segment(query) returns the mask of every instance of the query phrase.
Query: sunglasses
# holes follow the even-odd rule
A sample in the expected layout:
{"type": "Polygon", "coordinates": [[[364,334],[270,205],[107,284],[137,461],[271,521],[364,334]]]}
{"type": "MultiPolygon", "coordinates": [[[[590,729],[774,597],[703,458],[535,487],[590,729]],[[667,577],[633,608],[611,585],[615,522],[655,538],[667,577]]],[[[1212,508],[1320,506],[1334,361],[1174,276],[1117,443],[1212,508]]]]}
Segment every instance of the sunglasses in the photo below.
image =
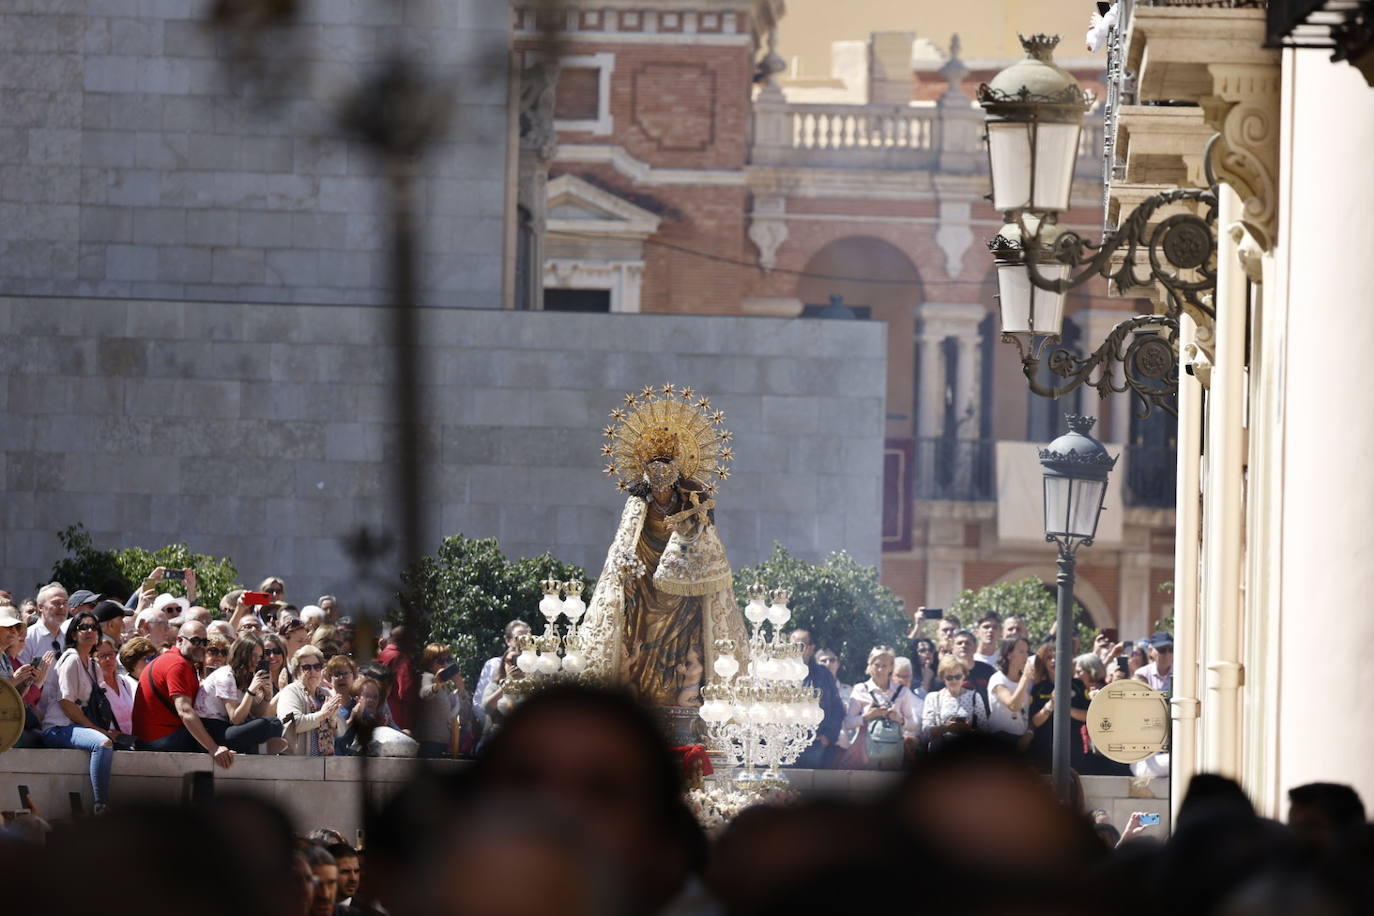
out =
{"type": "Polygon", "coordinates": [[[318,671],[323,669],[324,665],[321,663],[300,663],[298,667],[302,671],[318,671]]]}
{"type": "Polygon", "coordinates": [[[76,631],[83,632],[98,631],[100,628],[98,624],[83,623],[76,627],[76,631]]]}
{"type": "Polygon", "coordinates": [[[211,647],[207,649],[207,653],[211,655],[215,655],[222,656],[226,654],[226,650],[220,647],[211,647]]]}
{"type": "Polygon", "coordinates": [[[208,645],[210,641],[206,638],[200,637],[180,637],[186,640],[192,647],[204,647],[208,645]]]}
{"type": "Polygon", "coordinates": [[[284,590],[280,587],[272,588],[265,589],[266,593],[271,594],[278,595],[283,594],[284,590]]]}
{"type": "Polygon", "coordinates": [[[279,648],[269,648],[264,650],[264,655],[270,656],[275,655],[280,656],[284,654],[283,650],[279,648]]]}

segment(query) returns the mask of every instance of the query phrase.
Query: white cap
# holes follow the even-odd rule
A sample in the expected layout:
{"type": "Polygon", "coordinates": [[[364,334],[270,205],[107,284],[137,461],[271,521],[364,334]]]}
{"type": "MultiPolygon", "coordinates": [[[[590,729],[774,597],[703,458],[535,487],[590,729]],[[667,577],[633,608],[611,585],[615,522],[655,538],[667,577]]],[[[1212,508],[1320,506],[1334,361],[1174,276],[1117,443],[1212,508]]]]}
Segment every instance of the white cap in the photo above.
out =
{"type": "Polygon", "coordinates": [[[15,608],[9,605],[0,606],[0,627],[10,627],[22,624],[23,620],[18,615],[15,608]]]}
{"type": "Polygon", "coordinates": [[[179,609],[176,613],[184,613],[190,606],[189,601],[183,597],[177,597],[167,593],[163,593],[158,595],[151,606],[151,609],[166,613],[166,609],[173,604],[177,604],[179,609]]]}

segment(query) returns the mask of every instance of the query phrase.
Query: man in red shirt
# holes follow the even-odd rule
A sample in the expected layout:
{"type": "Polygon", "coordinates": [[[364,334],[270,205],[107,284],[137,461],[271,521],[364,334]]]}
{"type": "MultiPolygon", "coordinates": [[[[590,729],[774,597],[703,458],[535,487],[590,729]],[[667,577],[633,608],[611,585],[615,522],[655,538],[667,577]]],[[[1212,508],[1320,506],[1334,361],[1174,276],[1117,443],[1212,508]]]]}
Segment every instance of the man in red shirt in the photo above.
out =
{"type": "Polygon", "coordinates": [[[199,684],[193,664],[202,661],[207,643],[205,625],[197,621],[189,621],[181,627],[175,646],[145,666],[134,701],[132,724],[139,750],[193,752],[199,747],[211,755],[217,765],[227,769],[232,765],[234,753],[213,740],[193,707],[199,684]]]}
{"type": "Polygon", "coordinates": [[[412,642],[408,628],[404,626],[397,626],[391,630],[386,647],[377,655],[377,661],[391,670],[394,680],[394,688],[387,700],[392,717],[398,728],[410,733],[413,727],[418,699],[418,684],[414,672],[414,665],[411,656],[412,642]]]}

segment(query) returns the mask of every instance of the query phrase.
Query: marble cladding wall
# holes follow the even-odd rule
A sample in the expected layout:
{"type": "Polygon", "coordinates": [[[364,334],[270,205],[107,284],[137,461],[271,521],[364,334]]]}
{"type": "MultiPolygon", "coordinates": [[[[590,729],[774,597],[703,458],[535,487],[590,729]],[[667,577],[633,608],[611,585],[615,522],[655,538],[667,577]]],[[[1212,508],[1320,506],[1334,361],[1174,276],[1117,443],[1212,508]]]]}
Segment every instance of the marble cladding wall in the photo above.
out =
{"type": "MultiPolygon", "coordinates": [[[[0,389],[0,469],[6,508],[0,539],[0,586],[25,594],[46,577],[61,551],[54,532],[82,521],[102,547],[188,542],[196,551],[233,558],[246,582],[272,573],[286,577],[294,598],[355,591],[339,538],[359,525],[391,526],[390,473],[398,449],[391,419],[393,370],[382,308],[239,303],[0,297],[0,337],[6,357],[0,389]]],[[[719,493],[718,526],[735,566],[764,558],[775,540],[810,559],[844,547],[867,565],[879,562],[886,329],[882,323],[719,316],[571,314],[454,308],[424,311],[422,363],[427,545],[454,533],[498,537],[509,557],[551,552],[599,573],[624,500],[600,471],[601,429],[625,392],[672,381],[710,396],[736,437],[734,471],[719,493]]]]}
{"type": "MultiPolygon", "coordinates": [[[[206,755],[144,752],[115,753],[110,792],[112,803],[144,799],[173,803],[181,797],[183,773],[213,770],[216,793],[256,796],[282,807],[301,835],[321,826],[332,826],[351,839],[360,825],[361,775],[360,758],[238,757],[230,771],[215,769],[206,755]]],[[[87,753],[67,750],[15,749],[0,756],[0,790],[8,800],[3,807],[18,806],[14,785],[27,785],[42,815],[57,818],[66,817],[69,792],[81,793],[87,812],[91,803],[87,753]]],[[[1168,779],[1152,779],[1147,786],[1133,786],[1129,777],[1083,776],[1086,810],[1104,809],[1114,825],[1123,829],[1133,811],[1159,813],[1162,821],[1156,836],[1162,840],[1171,830],[1168,779]]],[[[803,794],[864,798],[892,789],[901,775],[890,771],[788,770],[791,785],[803,794]]],[[[377,804],[400,788],[414,772],[414,760],[375,757],[370,763],[370,795],[377,804]]],[[[466,761],[429,761],[440,771],[454,772],[471,765],[466,761]]]]}
{"type": "Polygon", "coordinates": [[[341,103],[397,41],[439,75],[452,95],[452,131],[427,160],[419,199],[423,215],[422,292],[426,300],[450,306],[488,307],[501,295],[507,120],[508,9],[504,0],[466,0],[462,3],[302,2],[294,26],[269,30],[260,49],[272,69],[254,83],[231,69],[229,37],[208,28],[209,0],[47,0],[2,4],[0,24],[0,293],[278,302],[381,303],[388,300],[384,268],[385,222],[377,164],[365,148],[341,138],[337,114],[341,103]]]}

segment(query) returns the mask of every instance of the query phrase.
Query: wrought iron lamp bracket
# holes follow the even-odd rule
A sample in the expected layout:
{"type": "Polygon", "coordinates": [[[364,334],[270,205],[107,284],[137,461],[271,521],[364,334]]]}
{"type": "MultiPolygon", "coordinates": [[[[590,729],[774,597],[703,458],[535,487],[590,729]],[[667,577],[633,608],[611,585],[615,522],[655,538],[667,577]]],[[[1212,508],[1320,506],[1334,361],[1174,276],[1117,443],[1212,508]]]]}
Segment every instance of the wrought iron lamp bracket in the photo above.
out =
{"type": "Polygon", "coordinates": [[[1113,393],[1131,392],[1139,402],[1138,418],[1145,419],[1157,407],[1176,417],[1177,409],[1171,402],[1178,390],[1177,363],[1179,323],[1171,315],[1137,315],[1118,323],[1093,353],[1081,357],[1059,344],[1058,336],[1003,333],[1002,340],[1016,344],[1030,391],[1040,396],[1057,399],[1085,385],[1096,389],[1102,399],[1113,393]],[[1047,348],[1049,370],[1066,382],[1047,386],[1037,378],[1047,348]],[[1119,378],[1113,370],[1115,363],[1123,366],[1119,378]]]}
{"type": "Polygon", "coordinates": [[[1178,390],[1178,321],[1185,310],[1215,320],[1217,187],[1211,156],[1220,134],[1208,140],[1203,159],[1208,188],[1174,188],[1145,198],[1115,230],[1109,230],[1097,244],[1068,229],[1057,234],[1048,245],[1039,240],[1045,226],[1054,224],[1058,214],[1023,211],[1016,214],[1028,278],[1036,288],[1063,294],[1098,276],[1106,278],[1122,294],[1154,283],[1163,293],[1163,313],[1135,316],[1117,324],[1098,348],[1084,358],[1061,346],[1049,351],[1049,369],[1066,383],[1046,385],[1036,378],[1046,349],[1059,343],[1059,336],[1003,333],[1002,340],[1016,344],[1031,392],[1054,400],[1087,384],[1104,398],[1113,392],[1131,391],[1141,404],[1137,417],[1147,418],[1156,406],[1177,418],[1177,410],[1172,401],[1178,390]],[[1194,202],[1200,212],[1175,213],[1151,227],[1151,218],[1162,208],[1180,202],[1194,202]],[[1069,265],[1069,277],[1053,278],[1040,272],[1039,264],[1045,260],[1069,265]],[[1117,362],[1123,370],[1118,380],[1112,368],[1117,362]],[[1122,254],[1119,266],[1112,267],[1118,251],[1122,254]]]}

